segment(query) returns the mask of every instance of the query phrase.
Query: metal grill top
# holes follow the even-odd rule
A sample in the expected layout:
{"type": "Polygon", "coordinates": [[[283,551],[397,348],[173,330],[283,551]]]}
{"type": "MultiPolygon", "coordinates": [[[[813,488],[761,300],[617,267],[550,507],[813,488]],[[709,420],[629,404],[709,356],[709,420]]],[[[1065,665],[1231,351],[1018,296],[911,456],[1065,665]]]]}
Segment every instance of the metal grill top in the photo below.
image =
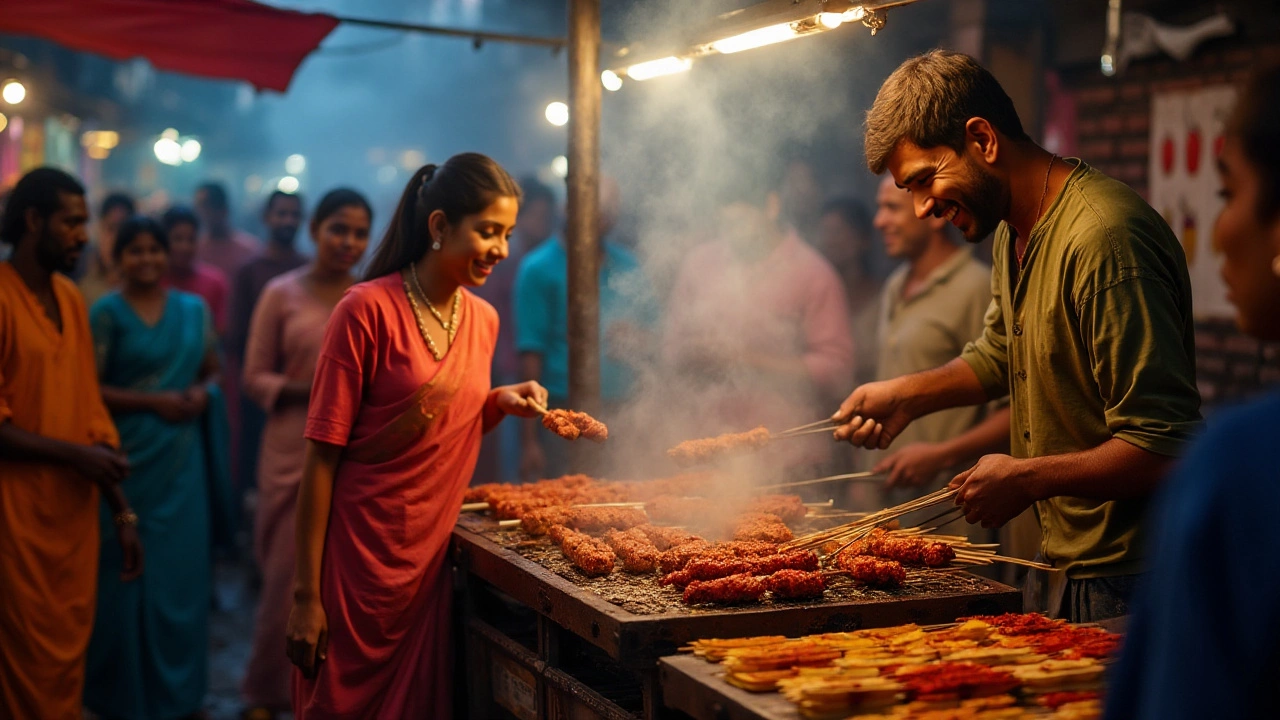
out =
{"type": "Polygon", "coordinates": [[[617,572],[602,578],[588,578],[576,570],[546,540],[526,541],[523,533],[501,532],[489,518],[463,515],[454,531],[455,558],[461,570],[476,576],[607,652],[615,660],[646,665],[693,639],[712,637],[738,637],[769,634],[797,635],[916,622],[922,624],[949,622],[961,616],[1021,610],[1021,595],[1016,589],[963,572],[925,573],[899,590],[876,590],[857,586],[846,580],[836,580],[822,601],[763,603],[756,605],[705,609],[683,606],[675,589],[660,586],[656,575],[638,576],[617,572]]]}

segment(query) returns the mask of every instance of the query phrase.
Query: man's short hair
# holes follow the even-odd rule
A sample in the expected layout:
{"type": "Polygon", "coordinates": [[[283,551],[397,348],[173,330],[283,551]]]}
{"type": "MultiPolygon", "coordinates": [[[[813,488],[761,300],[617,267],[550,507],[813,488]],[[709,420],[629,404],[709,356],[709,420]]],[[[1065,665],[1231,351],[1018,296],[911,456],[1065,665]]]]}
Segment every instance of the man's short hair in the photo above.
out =
{"type": "Polygon", "coordinates": [[[864,147],[869,170],[878,175],[885,171],[889,157],[904,138],[921,148],[950,147],[958,152],[963,149],[966,122],[975,117],[984,118],[1002,134],[1014,140],[1029,140],[1012,102],[993,75],[970,56],[950,51],[934,50],[907,60],[892,73],[882,86],[865,120],[864,147]]]}
{"type": "Polygon", "coordinates": [[[212,210],[229,210],[229,204],[228,195],[225,187],[220,183],[212,181],[204,183],[197,187],[196,194],[205,193],[204,204],[212,210]]]}
{"type": "Polygon", "coordinates": [[[301,196],[297,194],[283,191],[277,189],[270,194],[264,207],[264,212],[270,212],[274,206],[276,202],[282,199],[287,199],[298,202],[300,209],[303,204],[301,196]]]}
{"type": "Polygon", "coordinates": [[[68,173],[52,167],[41,167],[31,171],[21,178],[11,191],[5,206],[3,217],[0,221],[0,242],[16,247],[27,231],[26,213],[30,209],[35,209],[41,217],[46,219],[62,207],[61,194],[84,196],[86,191],[81,183],[68,173]]]}
{"type": "Polygon", "coordinates": [[[114,192],[107,195],[101,203],[99,217],[104,217],[117,208],[124,209],[127,216],[133,216],[136,212],[136,207],[133,198],[127,194],[120,192],[114,192]]]}

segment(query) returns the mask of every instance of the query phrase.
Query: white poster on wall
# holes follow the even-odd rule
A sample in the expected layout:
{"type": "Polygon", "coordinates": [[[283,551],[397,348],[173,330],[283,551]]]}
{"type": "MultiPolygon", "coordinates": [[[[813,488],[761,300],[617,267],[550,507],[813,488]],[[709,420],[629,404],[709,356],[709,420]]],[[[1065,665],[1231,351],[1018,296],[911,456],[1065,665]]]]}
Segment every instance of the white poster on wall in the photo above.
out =
{"type": "Polygon", "coordinates": [[[1181,242],[1187,257],[1193,291],[1194,313],[1198,319],[1232,317],[1235,313],[1226,298],[1226,289],[1219,275],[1220,257],[1214,250],[1212,234],[1215,221],[1222,206],[1216,159],[1221,150],[1223,126],[1234,101],[1236,91],[1230,85],[1219,85],[1192,91],[1157,93],[1153,96],[1150,132],[1150,200],[1153,207],[1163,215],[1181,242]]]}

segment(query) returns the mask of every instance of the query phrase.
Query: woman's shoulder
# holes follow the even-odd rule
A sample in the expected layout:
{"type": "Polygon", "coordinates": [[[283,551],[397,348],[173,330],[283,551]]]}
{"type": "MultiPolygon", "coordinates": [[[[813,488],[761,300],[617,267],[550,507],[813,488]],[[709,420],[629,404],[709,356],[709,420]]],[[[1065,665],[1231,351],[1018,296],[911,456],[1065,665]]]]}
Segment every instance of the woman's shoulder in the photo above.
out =
{"type": "Polygon", "coordinates": [[[484,322],[495,324],[499,321],[499,315],[496,309],[492,304],[469,289],[463,288],[462,290],[468,299],[469,306],[484,322]]]}

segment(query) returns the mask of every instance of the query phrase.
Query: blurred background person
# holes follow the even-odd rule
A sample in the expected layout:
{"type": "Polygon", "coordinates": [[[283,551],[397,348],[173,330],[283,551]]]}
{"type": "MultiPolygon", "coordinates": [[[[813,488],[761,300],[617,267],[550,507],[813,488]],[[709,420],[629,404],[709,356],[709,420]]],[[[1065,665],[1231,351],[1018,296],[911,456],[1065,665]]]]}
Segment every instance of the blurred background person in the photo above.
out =
{"type": "Polygon", "coordinates": [[[297,563],[286,647],[294,664],[293,703],[296,720],[324,717],[448,718],[452,706],[451,573],[446,559],[450,539],[480,447],[480,437],[508,414],[533,417],[530,401],[546,403],[546,391],[534,382],[490,389],[489,376],[499,323],[494,309],[465,289],[482,285],[505,257],[518,212],[520,188],[501,166],[484,155],[465,153],[415,171],[362,282],[352,287],[335,308],[322,341],[306,426],[307,447],[297,503],[297,563]]]}
{"type": "MultiPolygon", "coordinates": [[[[494,356],[491,382],[495,386],[517,383],[520,377],[520,360],[515,343],[514,285],[517,272],[524,256],[547,241],[554,233],[558,217],[556,196],[552,188],[540,182],[536,177],[528,176],[519,181],[523,196],[515,231],[510,242],[510,256],[495,268],[485,285],[476,289],[476,294],[494,306],[499,316],[499,334],[494,356]]],[[[474,482],[515,482],[519,480],[520,442],[520,428],[514,423],[506,423],[484,437],[474,482]]]]}
{"type": "Polygon", "coordinates": [[[270,720],[290,708],[291,663],[280,647],[287,626],[295,562],[295,515],[298,485],[302,477],[306,444],[304,433],[312,382],[328,318],[347,288],[356,280],[352,272],[367,248],[373,213],[367,200],[354,190],[340,188],[323,195],[308,225],[316,251],[314,260],[268,282],[252,316],[243,372],[244,394],[267,414],[258,463],[258,493],[254,526],[254,556],[262,576],[252,649],[242,686],[246,720],[270,720]]]}
{"type": "MultiPolygon", "coordinates": [[[[274,278],[301,266],[308,261],[295,247],[296,236],[303,220],[303,203],[300,196],[276,190],[267,198],[262,216],[268,239],[261,252],[245,263],[232,278],[228,327],[224,344],[229,369],[236,383],[240,381],[246,343],[253,311],[266,284],[274,278]]],[[[259,405],[241,392],[238,404],[239,413],[234,456],[235,504],[238,512],[243,510],[245,494],[255,488],[260,445],[266,417],[259,405]]]]}
{"type": "MultiPolygon", "coordinates": [[[[881,234],[887,256],[903,262],[886,281],[879,305],[877,335],[879,348],[876,380],[886,380],[936,367],[959,355],[965,346],[983,333],[985,315],[991,303],[990,269],[975,260],[969,248],[957,244],[945,219],[932,216],[917,218],[910,191],[898,187],[892,175],[886,175],[879,184],[874,227],[881,234]]],[[[894,506],[939,489],[982,454],[1009,451],[1009,422],[1007,410],[1002,409],[974,435],[968,432],[992,414],[992,406],[969,406],[936,412],[911,424],[895,439],[893,451],[864,450],[863,464],[889,476],[870,509],[894,506]]],[[[944,533],[985,537],[986,532],[959,519],[945,527],[944,533]]],[[[925,519],[926,515],[904,521],[925,519]]]]}
{"type": "Polygon", "coordinates": [[[220,270],[229,280],[234,278],[241,267],[260,252],[261,244],[256,237],[232,226],[230,218],[229,198],[224,184],[211,181],[198,186],[194,195],[194,208],[200,221],[199,260],[220,270]]]}
{"type": "MultiPolygon", "coordinates": [[[[749,185],[732,194],[719,208],[719,237],[690,251],[685,259],[668,302],[662,347],[664,364],[671,377],[684,377],[690,386],[678,388],[675,409],[694,426],[686,437],[708,436],[763,425],[776,430],[805,424],[822,415],[820,408],[852,377],[855,353],[848,317],[845,290],[832,265],[781,221],[779,192],[749,185]]],[[[797,476],[827,470],[833,459],[833,445],[828,437],[817,436],[765,449],[760,463],[785,476],[797,476]]]]}
{"type": "Polygon", "coordinates": [[[161,223],[169,241],[169,256],[168,273],[165,280],[166,286],[197,295],[203,298],[212,315],[215,330],[220,338],[225,334],[229,297],[228,279],[217,268],[197,260],[199,220],[193,210],[183,206],[174,206],[167,210],[162,217],[161,223]]]}
{"type": "Polygon", "coordinates": [[[101,203],[90,244],[82,255],[77,270],[77,283],[85,299],[86,306],[90,306],[100,298],[118,286],[119,278],[113,260],[113,245],[120,225],[136,213],[134,198],[124,193],[114,192],[107,195],[101,203]]]}
{"type": "Polygon", "coordinates": [[[134,579],[143,567],[135,516],[119,486],[129,472],[129,463],[117,449],[120,438],[101,397],[88,318],[79,292],[68,278],[87,242],[88,211],[83,185],[60,169],[40,168],[23,175],[10,193],[0,225],[0,243],[13,249],[9,260],[0,264],[0,464],[0,656],[0,718],[81,718],[86,652],[93,625],[99,551],[99,497],[111,511],[101,531],[114,534],[124,557],[121,580],[134,579]]]}
{"type": "MultiPolygon", "coordinates": [[[[1210,418],[1206,432],[1193,445],[1156,502],[1148,572],[1136,594],[1121,657],[1110,678],[1105,717],[1109,720],[1177,720],[1197,718],[1259,718],[1280,716],[1280,705],[1271,683],[1280,667],[1280,576],[1273,572],[1280,542],[1270,528],[1280,495],[1280,459],[1274,448],[1280,433],[1280,394],[1273,391],[1258,399],[1210,418]]],[[[1258,72],[1237,95],[1237,105],[1228,119],[1218,166],[1225,201],[1213,230],[1214,246],[1223,256],[1221,273],[1241,331],[1263,341],[1280,341],[1280,129],[1275,119],[1280,112],[1280,66],[1272,65],[1258,72]]]]}
{"type": "MultiPolygon", "coordinates": [[[[636,358],[610,348],[652,346],[639,338],[653,331],[659,314],[650,283],[635,255],[608,238],[618,219],[621,199],[618,185],[611,177],[601,179],[599,207],[599,278],[601,407],[600,419],[607,424],[633,392],[636,358]]],[[[545,242],[525,257],[519,268],[514,286],[515,342],[520,358],[522,380],[537,381],[547,389],[552,407],[566,407],[569,401],[568,290],[568,260],[564,242],[560,238],[545,242]]],[[[521,476],[525,481],[561,476],[570,470],[570,445],[544,428],[535,418],[523,424],[521,443],[521,476]]]]}
{"type": "Polygon", "coordinates": [[[851,330],[856,350],[856,361],[854,376],[858,382],[868,381],[874,378],[878,349],[877,335],[882,279],[873,271],[870,256],[872,237],[872,226],[870,214],[863,203],[852,197],[837,197],[829,200],[822,206],[817,233],[816,247],[833,266],[844,285],[851,330]]]}
{"type": "Polygon", "coordinates": [[[811,165],[803,160],[792,160],[787,166],[781,183],[779,187],[780,215],[781,222],[795,231],[800,238],[811,245],[818,245],[824,192],[811,165]]]}
{"type": "MultiPolygon", "coordinates": [[[[125,564],[118,546],[102,542],[98,571],[97,610],[87,658],[85,705],[102,717],[140,720],[194,717],[201,710],[208,683],[209,618],[212,575],[212,526],[210,497],[227,486],[225,410],[216,384],[219,362],[211,315],[201,297],[165,287],[168,245],[162,226],[150,218],[134,217],[121,225],[112,254],[120,273],[123,287],[96,302],[90,314],[103,399],[119,428],[122,447],[133,469],[123,488],[137,514],[138,532],[147,550],[147,572],[131,583],[119,580],[125,564]]],[[[111,514],[104,510],[101,525],[109,539],[111,514]]]]}

